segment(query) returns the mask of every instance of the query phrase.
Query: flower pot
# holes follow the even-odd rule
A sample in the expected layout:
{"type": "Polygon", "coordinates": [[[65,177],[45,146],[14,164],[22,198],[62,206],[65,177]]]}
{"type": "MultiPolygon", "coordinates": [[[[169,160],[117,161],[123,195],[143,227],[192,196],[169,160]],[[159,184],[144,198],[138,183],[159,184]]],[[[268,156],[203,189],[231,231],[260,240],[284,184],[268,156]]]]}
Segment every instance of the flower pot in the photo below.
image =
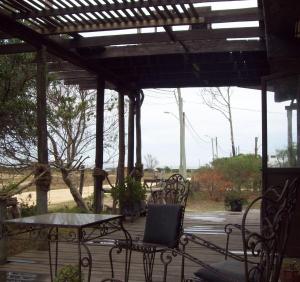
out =
{"type": "Polygon", "coordinates": [[[242,204],[241,200],[234,200],[230,202],[230,210],[234,212],[241,212],[242,210],[242,204]]]}
{"type": "Polygon", "coordinates": [[[139,215],[142,210],[142,201],[128,204],[124,204],[121,208],[121,214],[125,216],[135,216],[139,215]]]}
{"type": "Polygon", "coordinates": [[[300,280],[300,275],[299,277],[298,272],[297,270],[283,269],[281,272],[280,277],[280,281],[283,282],[299,282],[300,280]]]}

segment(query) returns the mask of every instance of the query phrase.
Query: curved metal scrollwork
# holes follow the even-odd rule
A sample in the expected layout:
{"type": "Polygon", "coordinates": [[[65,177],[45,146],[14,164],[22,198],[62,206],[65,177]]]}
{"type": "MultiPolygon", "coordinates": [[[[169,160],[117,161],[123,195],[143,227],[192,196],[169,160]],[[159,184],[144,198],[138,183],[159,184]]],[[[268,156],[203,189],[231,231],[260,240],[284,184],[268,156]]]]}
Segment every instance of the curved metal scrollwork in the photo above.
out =
{"type": "Polygon", "coordinates": [[[249,280],[254,277],[256,281],[278,281],[280,270],[289,232],[291,220],[294,212],[297,196],[297,191],[299,184],[298,178],[286,182],[283,188],[279,186],[269,188],[264,195],[256,199],[249,205],[244,214],[242,222],[242,234],[244,250],[244,255],[247,262],[248,258],[248,254],[247,251],[250,251],[251,255],[259,258],[259,263],[251,267],[246,262],[245,269],[249,280]],[[262,229],[260,233],[246,231],[246,219],[249,212],[253,205],[261,200],[263,201],[262,218],[262,229]]]}

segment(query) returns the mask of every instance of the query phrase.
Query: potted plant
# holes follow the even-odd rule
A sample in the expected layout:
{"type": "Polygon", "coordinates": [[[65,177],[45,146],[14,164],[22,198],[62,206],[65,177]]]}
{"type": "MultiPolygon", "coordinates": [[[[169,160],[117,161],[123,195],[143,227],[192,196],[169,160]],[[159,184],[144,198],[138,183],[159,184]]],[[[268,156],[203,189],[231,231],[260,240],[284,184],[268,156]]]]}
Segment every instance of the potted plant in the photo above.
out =
{"type": "Polygon", "coordinates": [[[231,190],[227,192],[226,192],[224,201],[225,203],[225,207],[231,211],[238,212],[242,211],[242,209],[243,205],[247,202],[245,198],[242,194],[241,192],[235,190],[231,190]]]}
{"type": "Polygon", "coordinates": [[[283,282],[299,282],[300,280],[299,272],[300,268],[298,263],[296,261],[292,261],[292,263],[289,259],[283,262],[281,271],[280,276],[280,281],[283,282]]]}
{"type": "Polygon", "coordinates": [[[80,278],[80,275],[78,266],[68,265],[64,265],[59,271],[57,275],[54,280],[54,282],[83,282],[84,280],[83,275],[82,273],[80,278]]]}
{"type": "Polygon", "coordinates": [[[115,186],[112,190],[112,196],[114,200],[118,203],[121,213],[126,216],[132,216],[139,215],[143,210],[145,206],[144,202],[146,195],[146,190],[141,183],[141,182],[136,180],[132,177],[127,177],[123,185],[119,185],[115,186]]]}

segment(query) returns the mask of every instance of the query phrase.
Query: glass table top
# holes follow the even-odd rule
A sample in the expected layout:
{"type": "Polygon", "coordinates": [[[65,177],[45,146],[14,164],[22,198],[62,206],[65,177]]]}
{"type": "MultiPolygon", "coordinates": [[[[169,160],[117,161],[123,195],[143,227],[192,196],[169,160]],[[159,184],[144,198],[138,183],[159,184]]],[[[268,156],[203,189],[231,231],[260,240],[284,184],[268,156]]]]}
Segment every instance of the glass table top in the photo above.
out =
{"type": "Polygon", "coordinates": [[[49,214],[44,214],[27,217],[20,218],[8,220],[5,221],[6,224],[32,225],[56,226],[59,227],[84,227],[95,224],[100,223],[104,223],[116,219],[123,217],[120,215],[100,214],[94,214],[72,213],[47,213],[49,214]]]}

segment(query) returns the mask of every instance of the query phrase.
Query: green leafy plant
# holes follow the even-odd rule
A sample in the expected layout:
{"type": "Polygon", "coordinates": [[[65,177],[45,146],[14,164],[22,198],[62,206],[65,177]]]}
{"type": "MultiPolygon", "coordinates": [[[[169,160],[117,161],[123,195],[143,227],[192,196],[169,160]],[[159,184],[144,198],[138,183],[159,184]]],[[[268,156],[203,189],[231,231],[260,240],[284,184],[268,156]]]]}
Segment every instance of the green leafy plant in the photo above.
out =
{"type": "Polygon", "coordinates": [[[83,274],[81,272],[81,278],[80,275],[78,266],[69,265],[65,265],[59,270],[58,274],[54,280],[54,282],[83,282],[84,280],[83,274]]]}
{"type": "Polygon", "coordinates": [[[247,200],[243,194],[239,191],[233,190],[231,190],[227,192],[226,191],[224,201],[226,209],[228,209],[232,211],[241,211],[243,205],[246,204],[247,204],[247,200]]]}
{"type": "Polygon", "coordinates": [[[140,181],[136,181],[135,179],[131,177],[127,177],[123,185],[118,185],[112,188],[112,196],[114,200],[118,203],[121,209],[126,206],[133,206],[137,203],[139,203],[144,200],[145,200],[146,194],[146,190],[143,186],[140,181]]]}
{"type": "Polygon", "coordinates": [[[20,201],[20,205],[21,215],[23,217],[35,215],[37,211],[36,207],[37,206],[32,203],[32,194],[30,193],[25,199],[21,199],[20,201]]]}

